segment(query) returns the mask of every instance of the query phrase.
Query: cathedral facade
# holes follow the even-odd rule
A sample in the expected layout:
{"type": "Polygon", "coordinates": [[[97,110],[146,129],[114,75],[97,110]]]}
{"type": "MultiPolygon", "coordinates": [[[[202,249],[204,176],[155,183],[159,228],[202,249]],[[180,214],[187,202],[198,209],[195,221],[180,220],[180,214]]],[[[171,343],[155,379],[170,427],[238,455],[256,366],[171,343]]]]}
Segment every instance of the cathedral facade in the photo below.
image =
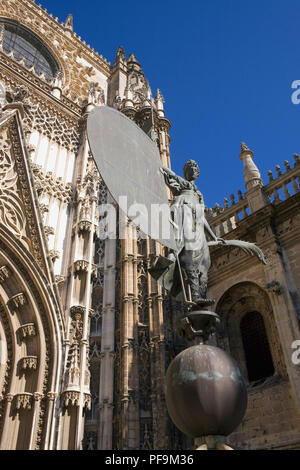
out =
{"type": "MultiPolygon", "coordinates": [[[[188,346],[176,333],[176,320],[185,307],[180,300],[170,298],[150,276],[148,270],[153,257],[164,253],[164,248],[155,241],[140,237],[135,227],[125,220],[126,236],[124,240],[104,239],[99,234],[99,206],[114,203],[94,163],[87,140],[86,125],[88,114],[97,106],[111,106],[128,116],[157,143],[163,166],[170,167],[170,121],[165,117],[163,97],[158,89],[154,97],[137,58],[132,54],[127,58],[122,47],[118,48],[113,66],[75,34],[71,14],[63,24],[31,0],[2,0],[0,7],[0,387],[0,449],[78,450],[83,449],[193,449],[193,441],[178,431],[168,416],[165,400],[165,372],[173,357],[188,346]]],[[[299,284],[300,280],[299,234],[300,218],[300,158],[296,154],[292,164],[285,160],[284,170],[277,166],[275,176],[269,171],[269,182],[265,185],[253,159],[253,152],[243,143],[240,156],[243,162],[246,191],[207,211],[207,219],[218,237],[256,242],[268,258],[265,266],[237,250],[213,249],[208,295],[216,300],[215,309],[222,321],[209,341],[225,349],[238,361],[248,386],[249,399],[247,412],[242,424],[227,440],[233,447],[243,449],[300,448],[300,369],[297,352],[300,318],[299,284]]]]}

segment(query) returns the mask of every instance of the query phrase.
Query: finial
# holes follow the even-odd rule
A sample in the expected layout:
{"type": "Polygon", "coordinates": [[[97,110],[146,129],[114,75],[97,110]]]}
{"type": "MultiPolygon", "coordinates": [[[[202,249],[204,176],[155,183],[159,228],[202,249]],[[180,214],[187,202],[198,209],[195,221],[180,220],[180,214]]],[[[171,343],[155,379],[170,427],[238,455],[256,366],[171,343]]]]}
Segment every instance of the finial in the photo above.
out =
{"type": "Polygon", "coordinates": [[[275,167],[278,177],[281,176],[282,172],[281,174],[281,169],[279,165],[275,165],[277,166],[275,167]]]}
{"type": "Polygon", "coordinates": [[[252,159],[253,157],[253,151],[249,149],[245,142],[241,142],[240,148],[241,150],[240,155],[240,159],[243,160],[244,160],[245,156],[248,157],[249,155],[252,159]]]}
{"type": "Polygon", "coordinates": [[[295,161],[295,165],[300,164],[300,159],[299,155],[295,153],[293,156],[295,161]]]}
{"type": "Polygon", "coordinates": [[[71,14],[69,14],[64,24],[64,27],[69,30],[72,31],[73,31],[73,15],[71,14]]]}
{"type": "Polygon", "coordinates": [[[128,66],[130,70],[134,70],[139,72],[141,71],[141,67],[135,55],[135,54],[131,53],[127,61],[128,66]]]}
{"type": "Polygon", "coordinates": [[[161,93],[161,90],[159,89],[157,89],[156,94],[156,99],[161,99],[164,103],[164,99],[161,93]]]}
{"type": "Polygon", "coordinates": [[[251,153],[251,151],[246,144],[247,143],[241,142],[241,153],[246,151],[250,151],[251,153]]]}
{"type": "Polygon", "coordinates": [[[125,60],[125,52],[123,47],[121,46],[119,46],[116,53],[116,56],[125,60]]]}
{"type": "Polygon", "coordinates": [[[116,55],[113,66],[114,65],[115,66],[121,63],[126,63],[126,58],[124,48],[121,46],[119,46],[116,52],[116,55]]]}
{"type": "Polygon", "coordinates": [[[269,177],[269,182],[270,182],[274,179],[273,176],[273,175],[271,170],[268,170],[267,173],[269,177]]]}
{"type": "Polygon", "coordinates": [[[157,89],[156,94],[155,102],[158,114],[160,116],[164,117],[164,99],[161,93],[160,89],[157,89]]]}
{"type": "Polygon", "coordinates": [[[238,190],[238,195],[239,201],[242,201],[243,199],[242,191],[240,190],[238,190]]]}
{"type": "Polygon", "coordinates": [[[132,55],[131,53],[128,59],[128,62],[137,62],[137,60],[135,54],[132,53],[132,55]]]}

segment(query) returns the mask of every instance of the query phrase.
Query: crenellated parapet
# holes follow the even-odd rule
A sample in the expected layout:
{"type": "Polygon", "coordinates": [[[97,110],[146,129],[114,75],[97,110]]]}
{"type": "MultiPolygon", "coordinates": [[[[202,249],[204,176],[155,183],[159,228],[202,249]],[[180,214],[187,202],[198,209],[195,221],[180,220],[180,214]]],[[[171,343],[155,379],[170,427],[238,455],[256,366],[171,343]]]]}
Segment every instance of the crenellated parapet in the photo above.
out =
{"type": "Polygon", "coordinates": [[[239,222],[255,212],[250,207],[251,199],[253,193],[249,195],[249,189],[258,188],[256,189],[263,192],[263,203],[257,209],[261,208],[269,204],[277,205],[298,193],[300,186],[300,157],[294,153],[294,163],[293,167],[286,159],[284,165],[285,170],[282,170],[278,164],[275,168],[276,172],[275,177],[270,169],[268,172],[269,182],[263,186],[259,171],[252,161],[253,153],[248,149],[244,149],[244,154],[246,153],[247,157],[244,156],[246,185],[251,183],[252,188],[248,187],[248,191],[244,194],[239,190],[237,201],[232,193],[230,196],[230,202],[225,197],[223,206],[216,203],[215,207],[206,209],[206,216],[210,225],[218,236],[222,236],[238,227],[239,222]]]}
{"type": "Polygon", "coordinates": [[[296,154],[294,154],[294,166],[291,166],[287,159],[284,162],[284,166],[285,170],[281,170],[280,166],[278,164],[275,168],[277,176],[274,177],[271,170],[268,171],[269,183],[265,187],[266,193],[270,199],[274,204],[277,204],[284,200],[285,200],[292,196],[298,192],[300,187],[300,157],[296,154]]]}

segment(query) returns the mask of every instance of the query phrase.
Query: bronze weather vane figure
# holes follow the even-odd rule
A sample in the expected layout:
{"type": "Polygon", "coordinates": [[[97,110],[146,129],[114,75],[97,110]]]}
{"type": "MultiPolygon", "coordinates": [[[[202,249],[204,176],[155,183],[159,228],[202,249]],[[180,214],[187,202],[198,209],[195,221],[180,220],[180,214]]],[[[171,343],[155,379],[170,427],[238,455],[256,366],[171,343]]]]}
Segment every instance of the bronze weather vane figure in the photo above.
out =
{"type": "Polygon", "coordinates": [[[149,272],[161,285],[169,291],[172,296],[177,296],[182,290],[185,302],[189,305],[190,310],[206,307],[213,304],[215,300],[207,299],[208,272],[211,265],[209,246],[217,245],[223,247],[231,246],[239,248],[249,254],[257,256],[261,262],[266,263],[263,253],[255,244],[239,240],[224,240],[215,236],[205,217],[205,208],[203,196],[195,184],[200,172],[198,164],[193,160],[189,160],[183,167],[184,179],[165,167],[160,168],[166,183],[174,197],[171,208],[172,218],[171,222],[174,229],[174,236],[177,250],[172,251],[167,258],[160,256],[154,262],[149,272]]]}

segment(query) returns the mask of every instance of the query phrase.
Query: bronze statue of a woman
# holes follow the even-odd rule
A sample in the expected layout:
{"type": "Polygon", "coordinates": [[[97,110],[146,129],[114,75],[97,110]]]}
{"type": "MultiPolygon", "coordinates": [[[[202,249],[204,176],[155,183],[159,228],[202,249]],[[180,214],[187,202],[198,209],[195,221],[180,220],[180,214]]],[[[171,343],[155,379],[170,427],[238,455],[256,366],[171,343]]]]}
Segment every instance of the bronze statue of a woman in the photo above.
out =
{"type": "Polygon", "coordinates": [[[204,211],[205,207],[203,197],[195,184],[200,172],[197,163],[191,159],[183,166],[184,179],[165,167],[160,168],[164,178],[174,197],[171,208],[172,222],[178,252],[168,254],[167,258],[160,256],[154,262],[149,271],[154,278],[174,296],[178,295],[180,291],[183,291],[186,302],[197,307],[202,307],[211,305],[215,302],[206,298],[207,291],[208,273],[211,263],[209,251],[209,245],[236,246],[251,254],[255,254],[263,262],[265,262],[262,251],[252,243],[235,240],[226,241],[221,238],[217,238],[206,220],[204,211]]]}

